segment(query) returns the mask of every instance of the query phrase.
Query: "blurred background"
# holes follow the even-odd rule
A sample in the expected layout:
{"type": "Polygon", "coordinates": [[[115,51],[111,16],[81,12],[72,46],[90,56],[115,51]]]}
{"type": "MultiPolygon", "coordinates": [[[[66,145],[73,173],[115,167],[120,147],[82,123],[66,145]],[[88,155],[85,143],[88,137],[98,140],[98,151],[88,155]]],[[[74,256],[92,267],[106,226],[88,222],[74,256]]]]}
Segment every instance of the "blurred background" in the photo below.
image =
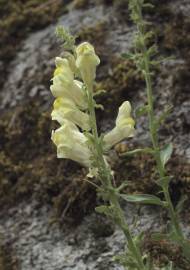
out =
{"type": "MultiPolygon", "coordinates": [[[[0,0],[0,161],[0,270],[56,270],[71,269],[84,270],[123,269],[115,265],[110,258],[124,248],[124,240],[121,233],[106,219],[94,213],[94,208],[100,201],[93,187],[86,182],[86,170],[70,160],[57,160],[56,150],[50,139],[52,130],[57,125],[50,120],[53,98],[49,89],[54,67],[54,60],[63,50],[55,35],[56,25],[62,25],[77,37],[76,42],[90,41],[94,46],[102,62],[98,68],[95,90],[105,89],[106,93],[98,97],[98,101],[104,105],[104,111],[96,111],[100,131],[104,132],[113,127],[118,108],[124,100],[130,100],[134,109],[146,103],[144,80],[131,61],[122,58],[122,53],[131,52],[135,28],[131,22],[128,7],[128,0],[18,0],[0,0]]],[[[172,178],[170,190],[174,204],[177,204],[181,196],[186,194],[188,198],[181,216],[186,233],[190,235],[190,217],[189,213],[190,183],[189,165],[190,155],[190,113],[190,90],[190,0],[150,0],[156,8],[145,10],[145,18],[153,24],[149,27],[156,32],[152,42],[156,42],[162,57],[172,57],[154,70],[154,90],[157,116],[169,105],[173,106],[172,112],[160,129],[161,146],[170,141],[174,143],[174,153],[168,165],[168,171],[172,178]]],[[[131,182],[125,192],[142,192],[156,194],[159,189],[155,182],[154,162],[149,155],[121,158],[119,154],[135,147],[149,146],[150,142],[147,130],[147,119],[143,116],[136,120],[137,135],[132,139],[117,145],[110,155],[110,162],[115,173],[117,185],[128,178],[131,182]]],[[[151,242],[148,232],[151,229],[161,229],[168,221],[167,215],[158,209],[147,207],[139,208],[133,205],[124,205],[129,222],[134,229],[132,216],[138,216],[139,220],[136,230],[143,230],[148,233],[143,248],[152,253],[158,263],[164,262],[166,256],[175,260],[185,269],[189,269],[179,255],[180,251],[165,244],[151,242]]]]}

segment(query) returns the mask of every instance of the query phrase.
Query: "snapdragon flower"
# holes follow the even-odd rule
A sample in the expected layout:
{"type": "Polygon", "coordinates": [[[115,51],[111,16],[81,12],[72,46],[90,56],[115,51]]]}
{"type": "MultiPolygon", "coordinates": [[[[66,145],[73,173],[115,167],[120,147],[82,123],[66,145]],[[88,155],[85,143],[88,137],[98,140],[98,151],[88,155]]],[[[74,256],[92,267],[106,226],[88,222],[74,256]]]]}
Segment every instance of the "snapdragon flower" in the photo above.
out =
{"type": "Polygon", "coordinates": [[[52,137],[51,137],[53,141],[57,147],[57,157],[60,158],[70,159],[77,162],[82,165],[88,168],[89,168],[91,164],[90,159],[91,154],[89,149],[87,145],[87,139],[83,133],[79,131],[79,130],[76,125],[69,121],[64,120],[66,121],[65,122],[63,126],[54,131],[52,131],[52,137]]]}
{"type": "Polygon", "coordinates": [[[50,87],[50,89],[54,97],[62,97],[70,99],[74,101],[80,108],[85,109],[87,108],[87,102],[85,98],[85,95],[83,87],[83,83],[77,80],[74,80],[74,74],[67,59],[63,59],[59,57],[57,57],[55,62],[56,64],[56,68],[55,70],[53,80],[52,78],[53,83],[50,87]]]}
{"type": "Polygon", "coordinates": [[[68,61],[70,67],[72,71],[72,72],[76,74],[77,72],[77,70],[75,58],[76,57],[72,56],[74,55],[68,52],[64,52],[64,59],[65,57],[68,61]]]}
{"type": "Polygon", "coordinates": [[[99,57],[96,54],[93,46],[87,42],[83,42],[83,43],[79,45],[76,49],[77,58],[76,61],[76,65],[80,72],[83,80],[85,84],[89,87],[92,87],[92,85],[96,75],[96,66],[99,65],[100,61],[99,57]]]}
{"type": "MultiPolygon", "coordinates": [[[[96,68],[100,61],[98,57],[95,53],[94,47],[87,42],[85,42],[76,47],[76,61],[74,56],[69,54],[65,56],[66,58],[57,57],[55,62],[56,66],[53,79],[53,84],[51,87],[51,91],[56,98],[54,103],[54,107],[51,115],[53,120],[57,120],[61,127],[52,132],[52,139],[57,147],[57,158],[65,158],[73,160],[90,169],[90,176],[98,175],[98,169],[94,168],[92,160],[93,155],[92,150],[89,146],[89,137],[85,135],[85,133],[79,131],[79,126],[84,131],[90,131],[90,116],[86,111],[88,109],[88,91],[92,91],[94,81],[96,74],[96,68]],[[74,79],[76,78],[80,72],[83,82],[74,79]],[[86,90],[84,87],[85,84],[86,90]]],[[[127,101],[120,106],[115,127],[103,137],[103,141],[106,149],[110,148],[117,143],[126,138],[133,135],[135,122],[131,116],[131,104],[127,101]]],[[[108,166],[105,155],[104,157],[105,162],[108,166]]]]}
{"type": "Polygon", "coordinates": [[[110,148],[121,141],[128,137],[129,137],[133,136],[134,132],[134,128],[135,122],[133,118],[131,116],[131,106],[129,102],[127,101],[126,101],[120,106],[119,110],[118,115],[116,119],[116,126],[109,132],[104,136],[104,140],[105,146],[106,148],[110,148]]]}
{"type": "Polygon", "coordinates": [[[90,126],[89,125],[89,116],[88,114],[83,112],[78,109],[73,101],[69,99],[65,98],[57,98],[54,102],[54,108],[51,114],[52,118],[52,120],[54,120],[58,121],[62,126],[65,122],[65,120],[68,120],[72,122],[77,125],[84,130],[89,130],[90,126]]]}

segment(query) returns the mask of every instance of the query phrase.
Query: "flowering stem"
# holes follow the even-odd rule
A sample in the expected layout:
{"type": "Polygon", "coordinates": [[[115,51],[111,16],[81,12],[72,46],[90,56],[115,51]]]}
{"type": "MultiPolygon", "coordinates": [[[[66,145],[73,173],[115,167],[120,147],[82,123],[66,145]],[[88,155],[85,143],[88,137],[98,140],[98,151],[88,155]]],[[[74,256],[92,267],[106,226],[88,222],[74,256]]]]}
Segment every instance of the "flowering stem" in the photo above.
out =
{"type": "MultiPolygon", "coordinates": [[[[147,46],[146,48],[145,29],[142,14],[142,7],[138,5],[138,16],[137,27],[139,34],[140,40],[141,40],[140,44],[140,48],[142,55],[144,65],[143,66],[143,74],[145,79],[146,85],[146,90],[148,102],[148,108],[149,127],[151,138],[151,139],[155,154],[154,155],[156,161],[157,167],[161,181],[166,178],[169,178],[166,174],[166,172],[161,160],[160,150],[158,136],[158,129],[156,121],[157,121],[154,112],[153,92],[152,89],[152,80],[150,70],[150,55],[149,57],[147,46]]],[[[171,221],[174,227],[176,233],[181,240],[184,240],[183,232],[182,231],[175,211],[173,206],[169,192],[169,188],[168,184],[161,184],[165,199],[167,203],[168,209],[170,215],[171,221]]]]}
{"type": "Polygon", "coordinates": [[[102,143],[98,135],[96,120],[95,109],[93,95],[92,86],[87,86],[88,98],[88,106],[90,118],[90,122],[94,143],[93,147],[97,165],[98,166],[99,176],[101,182],[110,204],[114,209],[113,214],[114,219],[122,230],[127,240],[129,250],[133,254],[138,270],[144,270],[146,269],[143,261],[139,247],[135,243],[132,236],[130,231],[123,211],[120,205],[118,197],[116,192],[112,183],[112,176],[111,172],[104,159],[103,154],[103,150],[102,143]]]}

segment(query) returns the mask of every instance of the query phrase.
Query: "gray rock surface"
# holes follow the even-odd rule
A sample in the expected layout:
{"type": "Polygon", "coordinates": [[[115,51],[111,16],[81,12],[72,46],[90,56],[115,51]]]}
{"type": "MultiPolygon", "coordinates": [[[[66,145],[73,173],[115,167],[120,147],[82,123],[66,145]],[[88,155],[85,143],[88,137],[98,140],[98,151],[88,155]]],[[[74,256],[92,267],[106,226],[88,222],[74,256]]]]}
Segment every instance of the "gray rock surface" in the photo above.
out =
{"type": "MultiPolygon", "coordinates": [[[[93,214],[85,218],[81,225],[76,228],[66,229],[61,230],[56,223],[50,225],[51,215],[51,209],[44,206],[42,207],[34,201],[27,204],[21,203],[16,207],[9,210],[0,220],[0,232],[11,245],[19,262],[21,270],[70,270],[93,270],[114,269],[123,270],[123,268],[114,264],[113,260],[113,256],[123,251],[125,244],[125,240],[122,233],[117,229],[113,230],[107,237],[96,234],[97,226],[103,226],[104,224],[98,223],[98,216],[93,214]]],[[[136,233],[142,230],[146,231],[151,228],[151,230],[158,229],[161,212],[148,207],[143,207],[140,212],[140,216],[134,205],[128,205],[125,208],[127,218],[131,229],[136,233]],[[134,225],[134,218],[138,214],[138,224],[134,225]]]]}

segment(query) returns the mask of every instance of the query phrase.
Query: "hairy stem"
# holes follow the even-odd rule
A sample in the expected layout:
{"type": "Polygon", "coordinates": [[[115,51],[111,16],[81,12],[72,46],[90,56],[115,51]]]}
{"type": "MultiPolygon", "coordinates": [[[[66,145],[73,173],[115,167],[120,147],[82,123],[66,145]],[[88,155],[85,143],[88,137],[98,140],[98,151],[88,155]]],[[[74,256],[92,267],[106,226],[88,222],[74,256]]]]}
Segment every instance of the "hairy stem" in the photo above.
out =
{"type": "Polygon", "coordinates": [[[94,138],[94,148],[96,152],[95,154],[98,166],[100,180],[105,191],[108,196],[108,198],[110,205],[114,207],[114,220],[117,220],[117,223],[122,230],[127,240],[128,246],[129,249],[136,261],[137,267],[138,270],[145,270],[146,268],[143,262],[143,261],[140,250],[139,249],[135,243],[132,236],[130,231],[123,211],[120,205],[118,197],[114,189],[114,187],[112,183],[112,175],[110,169],[107,165],[104,159],[103,154],[103,148],[98,135],[96,120],[95,109],[93,96],[92,87],[91,86],[87,86],[88,94],[88,104],[90,117],[90,121],[92,132],[92,134],[94,138]]]}
{"type": "MultiPolygon", "coordinates": [[[[156,118],[154,112],[153,92],[152,89],[152,80],[150,72],[150,59],[146,45],[144,25],[143,20],[142,13],[142,9],[139,5],[138,13],[139,11],[139,24],[137,21],[137,27],[141,40],[141,51],[143,59],[144,64],[144,68],[143,73],[145,79],[146,85],[146,90],[148,102],[149,109],[148,111],[149,123],[149,127],[151,138],[152,143],[155,153],[154,155],[156,160],[157,168],[161,180],[167,177],[165,169],[162,163],[161,158],[158,137],[158,131],[156,123],[156,118]]],[[[172,203],[168,188],[168,185],[163,185],[162,188],[164,195],[166,201],[168,206],[168,210],[170,215],[171,221],[177,234],[180,238],[180,239],[184,239],[184,238],[179,222],[172,203]]]]}

